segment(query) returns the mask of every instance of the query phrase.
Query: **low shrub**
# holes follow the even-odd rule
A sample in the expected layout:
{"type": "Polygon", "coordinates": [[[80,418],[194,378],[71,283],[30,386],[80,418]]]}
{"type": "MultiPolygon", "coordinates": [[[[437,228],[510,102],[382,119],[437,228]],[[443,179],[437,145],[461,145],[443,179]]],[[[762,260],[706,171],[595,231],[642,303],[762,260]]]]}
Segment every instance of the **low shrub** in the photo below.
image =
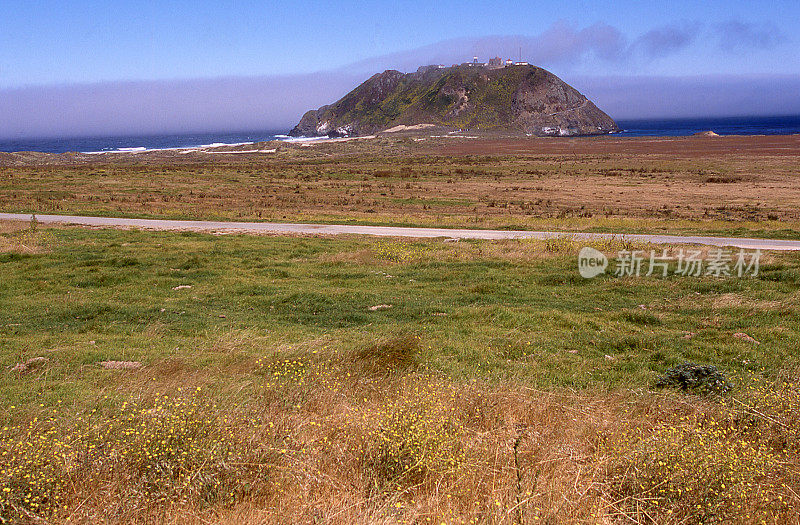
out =
{"type": "Polygon", "coordinates": [[[659,388],[669,387],[678,388],[682,391],[687,393],[708,394],[722,394],[730,390],[730,386],[725,377],[724,373],[713,366],[690,363],[683,363],[667,370],[664,375],[657,380],[655,386],[659,388]]]}

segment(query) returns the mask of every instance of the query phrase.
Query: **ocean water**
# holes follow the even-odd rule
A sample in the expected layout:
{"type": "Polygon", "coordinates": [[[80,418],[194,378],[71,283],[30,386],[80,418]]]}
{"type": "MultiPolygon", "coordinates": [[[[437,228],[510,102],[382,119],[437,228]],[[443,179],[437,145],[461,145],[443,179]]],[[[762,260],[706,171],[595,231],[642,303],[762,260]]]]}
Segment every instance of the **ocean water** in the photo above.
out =
{"type": "Polygon", "coordinates": [[[267,130],[259,132],[250,131],[237,133],[226,132],[210,133],[119,136],[52,138],[7,140],[0,140],[0,151],[34,151],[54,153],[71,152],[136,151],[183,148],[203,146],[234,145],[279,139],[288,139],[284,130],[267,130]]]}
{"type": "MultiPolygon", "coordinates": [[[[265,130],[258,132],[251,131],[238,133],[225,132],[210,133],[97,137],[86,137],[0,140],[0,151],[34,151],[60,153],[71,151],[90,152],[113,151],[127,151],[181,148],[213,145],[240,144],[271,140],[298,140],[289,138],[284,134],[286,130],[265,130]]],[[[716,118],[627,120],[616,121],[622,129],[621,136],[683,136],[702,131],[711,130],[721,135],[757,135],[800,134],[800,116],[784,116],[780,117],[740,117],[716,118]]]]}
{"type": "Polygon", "coordinates": [[[800,134],[800,116],[779,116],[777,117],[741,117],[677,119],[623,120],[617,120],[618,126],[623,129],[622,136],[684,136],[703,131],[713,131],[720,135],[773,135],[800,134]]]}

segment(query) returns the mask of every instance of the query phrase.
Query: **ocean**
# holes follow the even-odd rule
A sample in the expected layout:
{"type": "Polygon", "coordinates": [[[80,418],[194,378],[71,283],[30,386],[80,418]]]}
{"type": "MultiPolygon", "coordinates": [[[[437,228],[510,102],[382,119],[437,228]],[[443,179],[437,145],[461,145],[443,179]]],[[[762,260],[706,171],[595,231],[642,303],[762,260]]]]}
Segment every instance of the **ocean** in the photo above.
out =
{"type": "Polygon", "coordinates": [[[773,135],[800,134],[800,116],[777,116],[773,117],[736,117],[714,118],[630,120],[618,120],[617,124],[624,130],[621,134],[625,136],[684,136],[703,131],[713,131],[720,135],[773,135]]]}
{"type": "Polygon", "coordinates": [[[284,134],[286,130],[266,130],[259,132],[250,131],[235,133],[230,132],[150,135],[54,138],[7,140],[0,140],[0,151],[33,151],[55,153],[71,152],[138,151],[211,146],[234,145],[273,140],[291,140],[284,134]]]}
{"type": "MultiPolygon", "coordinates": [[[[33,151],[59,153],[71,151],[88,152],[117,151],[134,151],[181,148],[217,145],[232,145],[271,140],[298,140],[288,138],[283,130],[265,130],[258,132],[251,131],[236,133],[231,132],[97,137],[85,137],[0,140],[0,152],[33,151]]],[[[623,130],[621,136],[683,136],[702,131],[712,130],[720,135],[765,135],[800,134],[800,116],[781,116],[777,117],[743,117],[675,119],[619,120],[618,124],[623,130]]]]}

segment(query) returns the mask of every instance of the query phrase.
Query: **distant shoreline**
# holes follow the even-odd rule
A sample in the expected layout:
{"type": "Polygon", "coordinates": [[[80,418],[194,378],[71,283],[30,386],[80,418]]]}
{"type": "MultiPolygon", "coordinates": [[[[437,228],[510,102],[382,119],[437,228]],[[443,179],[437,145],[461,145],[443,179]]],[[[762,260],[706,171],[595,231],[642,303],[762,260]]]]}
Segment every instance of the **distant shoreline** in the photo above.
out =
{"type": "Polygon", "coordinates": [[[140,163],[152,165],[165,165],[190,163],[203,164],[257,163],[291,159],[297,161],[318,156],[364,154],[375,155],[418,154],[436,156],[491,155],[543,155],[547,156],[604,155],[657,155],[676,156],[688,159],[734,156],[753,157],[800,157],[800,133],[789,135],[709,135],[703,134],[688,136],[627,136],[621,133],[599,136],[552,137],[515,137],[489,134],[439,135],[426,134],[404,135],[393,133],[375,136],[325,139],[321,138],[299,142],[275,142],[243,143],[233,146],[223,145],[201,148],[179,148],[96,153],[0,152],[0,166],[39,166],[71,164],[75,165],[140,163]]]}
{"type": "MultiPolygon", "coordinates": [[[[261,132],[250,131],[238,133],[225,132],[95,137],[48,138],[7,140],[0,140],[0,152],[31,151],[45,153],[79,152],[97,154],[108,152],[123,153],[187,150],[206,150],[223,147],[228,148],[245,146],[263,142],[276,141],[291,143],[300,142],[316,142],[336,140],[322,137],[303,137],[289,138],[285,130],[266,130],[261,132]]],[[[800,116],[785,116],[781,117],[740,117],[621,120],[617,121],[622,131],[611,135],[615,137],[671,137],[690,136],[696,132],[713,131],[722,136],[740,135],[744,136],[800,134],[800,116]]],[[[421,137],[427,136],[424,130],[418,130],[421,137]]],[[[442,133],[429,133],[437,136],[442,133]]],[[[598,138],[609,136],[601,134],[598,138]]]]}

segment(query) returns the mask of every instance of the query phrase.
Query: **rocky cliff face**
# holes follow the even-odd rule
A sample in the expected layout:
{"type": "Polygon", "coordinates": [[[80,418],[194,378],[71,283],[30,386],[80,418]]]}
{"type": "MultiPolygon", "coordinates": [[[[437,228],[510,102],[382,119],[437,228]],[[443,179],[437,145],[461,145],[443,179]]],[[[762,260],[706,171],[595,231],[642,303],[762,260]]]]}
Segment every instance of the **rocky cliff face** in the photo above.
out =
{"type": "Polygon", "coordinates": [[[619,131],[616,123],[579,92],[548,71],[534,66],[514,66],[492,69],[486,67],[461,65],[443,69],[427,67],[408,74],[390,70],[373,76],[335,103],[307,112],[289,134],[293,136],[355,136],[372,134],[399,125],[431,124],[456,129],[515,132],[537,135],[593,135],[619,131]]]}

